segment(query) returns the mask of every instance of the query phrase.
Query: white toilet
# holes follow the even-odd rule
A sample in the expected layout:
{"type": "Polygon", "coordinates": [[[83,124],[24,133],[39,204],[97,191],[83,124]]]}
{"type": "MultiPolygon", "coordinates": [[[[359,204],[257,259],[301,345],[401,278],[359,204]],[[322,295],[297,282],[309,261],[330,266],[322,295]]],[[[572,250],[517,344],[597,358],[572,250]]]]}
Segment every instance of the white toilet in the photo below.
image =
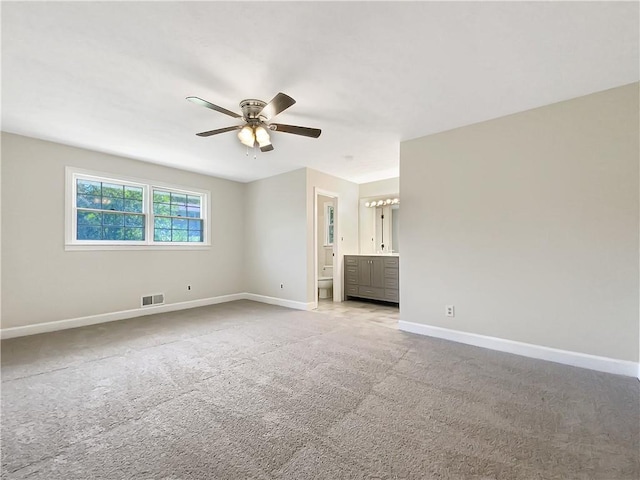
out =
{"type": "Polygon", "coordinates": [[[332,298],[333,276],[333,266],[324,266],[319,274],[318,283],[319,294],[319,298],[322,299],[332,298]]]}

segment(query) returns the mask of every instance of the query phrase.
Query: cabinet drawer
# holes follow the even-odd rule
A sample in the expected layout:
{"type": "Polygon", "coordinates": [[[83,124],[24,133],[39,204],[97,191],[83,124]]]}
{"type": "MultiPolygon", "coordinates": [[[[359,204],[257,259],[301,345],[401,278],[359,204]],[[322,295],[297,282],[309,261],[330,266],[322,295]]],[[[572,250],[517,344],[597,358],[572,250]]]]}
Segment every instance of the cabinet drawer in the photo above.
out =
{"type": "Polygon", "coordinates": [[[384,298],[384,288],[376,288],[372,287],[360,286],[359,289],[358,294],[365,297],[373,298],[377,298],[381,299],[384,298]]]}
{"type": "Polygon", "coordinates": [[[398,302],[399,300],[399,291],[396,289],[385,289],[384,295],[384,299],[388,301],[398,302]]]}
{"type": "Polygon", "coordinates": [[[356,285],[347,285],[345,291],[346,289],[346,295],[356,295],[357,297],[358,293],[359,287],[356,285]]]}
{"type": "Polygon", "coordinates": [[[384,282],[385,289],[395,289],[397,290],[399,286],[399,282],[397,278],[392,278],[386,277],[385,280],[385,284],[384,282]]]}
{"type": "Polygon", "coordinates": [[[348,274],[355,274],[357,277],[358,272],[358,268],[357,266],[353,266],[347,265],[345,269],[345,272],[348,274]]]}
{"type": "Polygon", "coordinates": [[[397,268],[387,268],[389,267],[385,268],[385,277],[388,278],[393,278],[398,279],[399,275],[399,272],[397,268]]]}
{"type": "Polygon", "coordinates": [[[399,265],[399,258],[397,257],[385,257],[384,260],[385,267],[398,267],[399,265]]]}
{"type": "Polygon", "coordinates": [[[346,284],[349,285],[356,285],[359,283],[357,274],[348,274],[345,276],[346,280],[346,284]]]}
{"type": "Polygon", "coordinates": [[[345,256],[345,263],[346,265],[350,265],[357,266],[358,260],[356,257],[345,256]]]}

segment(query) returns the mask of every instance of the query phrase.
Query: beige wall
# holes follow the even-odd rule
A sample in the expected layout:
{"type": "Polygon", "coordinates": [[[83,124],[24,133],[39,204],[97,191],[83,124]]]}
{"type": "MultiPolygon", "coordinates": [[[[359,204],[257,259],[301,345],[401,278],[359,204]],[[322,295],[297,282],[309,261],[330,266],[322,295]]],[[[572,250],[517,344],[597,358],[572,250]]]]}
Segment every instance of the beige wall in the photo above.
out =
{"type": "Polygon", "coordinates": [[[360,198],[367,198],[377,196],[381,196],[400,193],[399,192],[400,177],[394,177],[392,178],[366,183],[359,184],[359,194],[360,198]]]}
{"type": "Polygon", "coordinates": [[[342,298],[342,283],[343,255],[358,253],[358,184],[311,169],[307,169],[307,283],[307,296],[308,302],[313,302],[316,298],[315,282],[317,277],[315,273],[314,234],[314,216],[313,212],[315,188],[338,194],[338,201],[335,209],[336,235],[334,239],[334,248],[337,248],[337,261],[334,270],[333,290],[334,300],[342,298]]]}
{"type": "Polygon", "coordinates": [[[307,303],[307,245],[306,168],[259,180],[246,184],[246,193],[244,217],[245,227],[245,241],[244,248],[246,259],[244,271],[248,292],[260,295],[307,303]],[[279,288],[282,283],[285,288],[279,288]]]}
{"type": "Polygon", "coordinates": [[[2,327],[6,328],[139,308],[142,294],[165,293],[165,303],[174,303],[213,297],[244,291],[243,270],[243,220],[244,185],[239,183],[77,148],[10,134],[2,133],[2,327]],[[66,166],[135,177],[209,190],[211,194],[212,247],[208,250],[190,251],[64,251],[65,170],[66,166]]]}
{"type": "Polygon", "coordinates": [[[401,143],[400,171],[402,199],[401,312],[402,320],[630,361],[639,361],[639,170],[638,83],[502,118],[401,143]],[[456,318],[445,317],[446,304],[456,305],[456,318]]]}

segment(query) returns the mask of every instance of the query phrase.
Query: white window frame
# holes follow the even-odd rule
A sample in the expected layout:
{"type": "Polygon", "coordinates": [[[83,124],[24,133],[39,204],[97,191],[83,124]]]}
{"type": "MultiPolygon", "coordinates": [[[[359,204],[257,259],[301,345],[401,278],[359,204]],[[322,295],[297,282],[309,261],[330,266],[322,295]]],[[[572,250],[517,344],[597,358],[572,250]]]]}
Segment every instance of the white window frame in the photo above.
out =
{"type": "Polygon", "coordinates": [[[333,242],[329,242],[329,226],[332,225],[334,226],[334,242],[335,240],[335,210],[334,206],[332,202],[324,202],[325,235],[324,236],[324,246],[326,247],[333,246],[333,242]],[[330,223],[329,208],[334,208],[333,224],[330,223]]]}
{"type": "Polygon", "coordinates": [[[73,167],[66,167],[65,172],[65,250],[69,251],[78,250],[202,250],[211,248],[210,222],[209,217],[211,196],[209,191],[200,189],[122,175],[110,173],[86,170],[73,167]],[[145,215],[145,241],[77,240],[76,189],[76,179],[84,179],[96,181],[109,182],[143,188],[143,215],[145,215]],[[153,189],[156,189],[201,197],[201,217],[203,224],[203,242],[154,242],[153,189]]]}

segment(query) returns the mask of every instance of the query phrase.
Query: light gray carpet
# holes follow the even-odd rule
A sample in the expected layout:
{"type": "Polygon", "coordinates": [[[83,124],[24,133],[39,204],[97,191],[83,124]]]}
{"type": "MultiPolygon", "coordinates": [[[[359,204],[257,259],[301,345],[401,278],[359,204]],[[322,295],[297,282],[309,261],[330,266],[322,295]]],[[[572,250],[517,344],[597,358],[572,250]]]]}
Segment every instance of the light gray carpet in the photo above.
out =
{"type": "Polygon", "coordinates": [[[640,386],[637,380],[534,360],[404,333],[353,315],[342,319],[326,313],[302,312],[245,301],[231,303],[10,340],[2,341],[2,479],[431,479],[637,479],[639,475],[640,386]]]}

